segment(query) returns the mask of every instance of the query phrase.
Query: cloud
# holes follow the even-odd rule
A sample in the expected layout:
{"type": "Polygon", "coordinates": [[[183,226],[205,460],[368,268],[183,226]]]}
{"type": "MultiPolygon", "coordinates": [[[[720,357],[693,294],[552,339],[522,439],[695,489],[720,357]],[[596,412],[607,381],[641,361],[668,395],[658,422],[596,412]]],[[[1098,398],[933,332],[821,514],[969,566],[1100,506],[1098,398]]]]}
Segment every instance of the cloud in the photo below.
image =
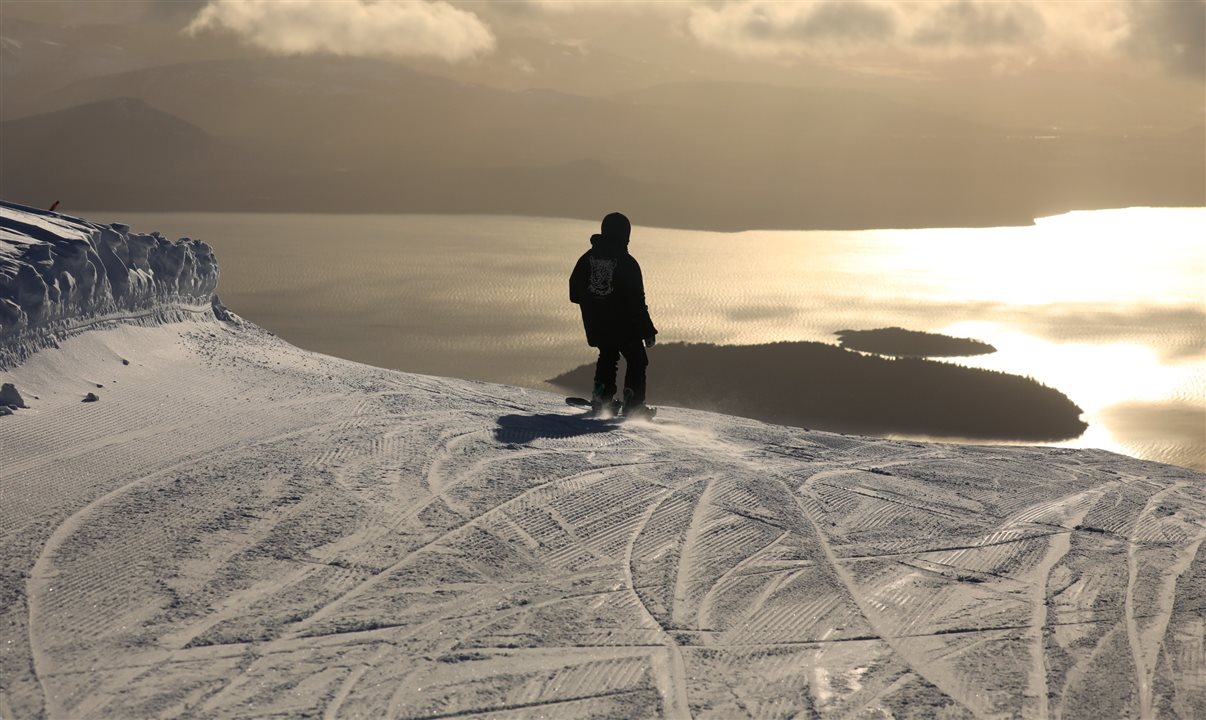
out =
{"type": "Polygon", "coordinates": [[[1036,56],[1074,55],[1083,57],[1124,55],[1157,60],[1172,71],[1195,76],[1206,74],[1206,0],[1174,0],[1119,2],[1039,2],[1032,0],[952,0],[917,2],[906,0],[779,2],[772,0],[734,0],[730,2],[698,2],[683,6],[688,30],[700,44],[741,55],[786,56],[844,56],[891,51],[898,60],[910,56],[919,59],[980,55],[1029,67],[1036,56]]]}
{"type": "Polygon", "coordinates": [[[1030,5],[1017,2],[972,2],[968,0],[940,4],[923,22],[912,35],[911,41],[924,46],[945,46],[958,45],[972,47],[981,47],[1003,45],[1019,45],[1033,43],[1044,35],[1045,23],[1042,15],[1030,5]]]}
{"type": "Polygon", "coordinates": [[[192,18],[207,4],[207,0],[149,0],[145,17],[155,20],[179,21],[192,18]]]}
{"type": "Polygon", "coordinates": [[[850,42],[881,39],[890,35],[894,28],[894,17],[889,11],[867,3],[851,1],[843,2],[833,2],[819,3],[807,16],[795,16],[785,25],[779,26],[763,17],[756,21],[752,20],[748,30],[754,31],[756,27],[768,37],[783,36],[807,41],[826,42],[850,42]]]}
{"type": "Polygon", "coordinates": [[[1043,40],[1048,24],[1038,4],[1027,2],[991,2],[983,0],[957,0],[949,2],[831,1],[808,3],[782,3],[765,0],[749,0],[719,4],[693,5],[688,20],[689,30],[702,43],[743,54],[810,54],[891,48],[927,52],[937,51],[979,52],[1011,47],[1034,46],[1043,40]]]}
{"type": "Polygon", "coordinates": [[[1206,0],[1172,0],[1167,2],[1132,2],[1129,7],[1130,31],[1124,45],[1137,57],[1155,60],[1173,72],[1197,78],[1206,77],[1206,0]]]}
{"type": "Polygon", "coordinates": [[[453,62],[492,51],[496,45],[493,33],[475,14],[441,1],[369,0],[213,0],[199,11],[185,30],[192,35],[210,29],[231,32],[254,45],[270,52],[283,55],[324,53],[347,56],[386,57],[434,56],[453,62]]]}
{"type": "Polygon", "coordinates": [[[895,29],[895,16],[890,8],[877,4],[849,0],[833,1],[816,3],[736,2],[719,5],[698,5],[691,8],[687,21],[689,30],[701,43],[745,54],[764,55],[794,54],[816,48],[882,41],[891,36],[895,29]]]}

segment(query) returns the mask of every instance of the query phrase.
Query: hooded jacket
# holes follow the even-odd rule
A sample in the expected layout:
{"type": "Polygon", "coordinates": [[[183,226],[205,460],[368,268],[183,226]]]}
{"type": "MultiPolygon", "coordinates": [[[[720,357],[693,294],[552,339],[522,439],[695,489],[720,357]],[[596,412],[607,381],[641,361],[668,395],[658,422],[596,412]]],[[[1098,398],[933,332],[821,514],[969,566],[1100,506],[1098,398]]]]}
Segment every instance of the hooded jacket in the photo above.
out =
{"type": "Polygon", "coordinates": [[[592,247],[579,258],[571,274],[569,282],[570,300],[580,307],[588,344],[593,347],[615,347],[654,336],[657,332],[651,320],[645,298],[641,269],[637,261],[627,251],[627,239],[596,234],[591,237],[592,247]]]}

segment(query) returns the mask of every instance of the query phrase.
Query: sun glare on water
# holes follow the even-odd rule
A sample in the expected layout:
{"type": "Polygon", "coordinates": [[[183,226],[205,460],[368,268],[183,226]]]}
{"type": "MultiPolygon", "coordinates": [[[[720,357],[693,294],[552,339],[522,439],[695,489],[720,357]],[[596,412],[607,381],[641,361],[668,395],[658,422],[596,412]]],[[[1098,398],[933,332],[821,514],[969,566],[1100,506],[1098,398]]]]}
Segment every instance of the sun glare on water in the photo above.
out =
{"type": "Polygon", "coordinates": [[[1206,303],[1206,241],[1206,208],[1166,209],[1131,208],[1120,210],[1071,213],[1037,220],[1034,226],[969,230],[884,230],[871,233],[884,251],[875,257],[878,272],[895,274],[935,300],[1031,305],[1060,303],[1163,304],[1206,303]]]}
{"type": "Polygon", "coordinates": [[[996,353],[948,360],[958,364],[1030,377],[1065,394],[1082,409],[1090,427],[1083,436],[1061,444],[1134,453],[1134,441],[1111,428],[1110,416],[1121,408],[1164,407],[1192,413],[1206,438],[1206,228],[1206,208],[1132,209],[1071,213],[1037,220],[1034,226],[983,229],[891,230],[870,232],[879,252],[866,254],[873,274],[894,278],[894,282],[867,289],[886,304],[904,296],[927,297],[932,303],[964,308],[965,319],[929,329],[948,336],[974,338],[994,345],[996,353]],[[1152,317],[1178,317],[1177,326],[1155,326],[1152,317]]]}
{"type": "Polygon", "coordinates": [[[1155,402],[1201,392],[1202,380],[1193,363],[1165,364],[1150,346],[1133,343],[1059,343],[1044,339],[995,323],[965,322],[943,328],[942,333],[956,337],[971,337],[985,341],[997,348],[997,352],[987,355],[956,358],[957,364],[1031,376],[1062,391],[1089,414],[1123,402],[1155,402]]]}

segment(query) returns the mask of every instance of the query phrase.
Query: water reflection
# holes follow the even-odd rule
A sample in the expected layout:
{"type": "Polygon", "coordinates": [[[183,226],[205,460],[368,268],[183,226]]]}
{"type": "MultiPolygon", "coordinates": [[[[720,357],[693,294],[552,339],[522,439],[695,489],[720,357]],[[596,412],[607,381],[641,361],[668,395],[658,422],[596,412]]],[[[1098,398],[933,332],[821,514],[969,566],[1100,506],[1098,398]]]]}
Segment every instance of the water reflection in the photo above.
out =
{"type": "Polygon", "coordinates": [[[1112,438],[1133,454],[1175,464],[1201,468],[1206,464],[1206,416],[1200,404],[1175,403],[1124,403],[1107,408],[1100,414],[1101,426],[1111,432],[1112,438]]]}
{"type": "Polygon", "coordinates": [[[966,302],[989,301],[1013,306],[1068,303],[1083,304],[1103,303],[1133,308],[1203,302],[1203,279],[1206,275],[1206,255],[1201,238],[1206,235],[1206,223],[1201,209],[1132,209],[1074,213],[1037,220],[1035,226],[968,230],[964,229],[875,231],[868,234],[881,244],[882,252],[867,254],[871,274],[895,274],[900,280],[890,286],[892,293],[907,288],[909,296],[966,302]]]}
{"type": "MultiPolygon", "coordinates": [[[[1137,436],[1135,423],[1120,424],[1111,410],[1129,403],[1162,404],[1196,400],[1201,425],[1206,428],[1206,407],[1201,403],[1206,394],[1206,370],[1199,351],[1197,360],[1166,362],[1153,346],[1132,342],[1086,343],[1076,342],[1061,343],[1034,336],[1000,324],[984,322],[962,322],[946,326],[943,333],[982,339],[998,347],[998,353],[954,360],[959,364],[1032,376],[1046,384],[1060,389],[1082,408],[1090,428],[1081,438],[1063,444],[1076,447],[1100,447],[1130,454],[1153,443],[1150,430],[1137,436]]],[[[1185,454],[1197,466],[1206,466],[1206,457],[1190,452],[1185,454]]],[[[1170,426],[1169,434],[1186,435],[1170,426]]],[[[1179,417],[1175,425],[1184,426],[1179,417]]]]}
{"type": "MultiPolygon", "coordinates": [[[[1038,221],[1034,227],[976,229],[713,233],[636,227],[631,248],[640,259],[660,340],[736,344],[807,340],[833,343],[835,330],[894,326],[980,339],[999,347],[996,354],[954,361],[1028,376],[1062,391],[1085,410],[1091,429],[1077,442],[1155,458],[1169,457],[1109,408],[1129,403],[1160,407],[1175,403],[1206,418],[1206,242],[1206,209],[1135,209],[1071,214],[1038,221]]],[[[220,293],[228,306],[300,346],[373,364],[407,370],[542,387],[544,380],[592,359],[565,287],[569,270],[598,223],[520,217],[220,214],[147,214],[89,213],[93,219],[128,222],[136,229],[199,237],[213,243],[222,266],[220,293]]],[[[1168,417],[1147,413],[1144,420],[1162,424],[1168,417]]]]}

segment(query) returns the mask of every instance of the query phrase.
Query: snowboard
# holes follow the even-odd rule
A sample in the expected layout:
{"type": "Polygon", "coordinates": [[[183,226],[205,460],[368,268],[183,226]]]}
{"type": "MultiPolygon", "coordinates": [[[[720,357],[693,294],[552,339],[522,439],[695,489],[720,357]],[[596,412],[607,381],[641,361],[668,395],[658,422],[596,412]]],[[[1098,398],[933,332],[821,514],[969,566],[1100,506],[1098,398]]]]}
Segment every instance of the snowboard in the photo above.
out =
{"type": "MultiPolygon", "coordinates": [[[[571,406],[584,408],[590,410],[593,408],[590,400],[582,397],[565,397],[565,403],[571,406]]],[[[619,411],[620,403],[613,401],[610,414],[606,417],[616,420],[625,420],[624,416],[619,411]]],[[[647,415],[642,416],[643,419],[651,420],[655,417],[657,412],[656,408],[649,407],[647,415]]],[[[593,412],[590,416],[594,417],[593,412]]]]}

